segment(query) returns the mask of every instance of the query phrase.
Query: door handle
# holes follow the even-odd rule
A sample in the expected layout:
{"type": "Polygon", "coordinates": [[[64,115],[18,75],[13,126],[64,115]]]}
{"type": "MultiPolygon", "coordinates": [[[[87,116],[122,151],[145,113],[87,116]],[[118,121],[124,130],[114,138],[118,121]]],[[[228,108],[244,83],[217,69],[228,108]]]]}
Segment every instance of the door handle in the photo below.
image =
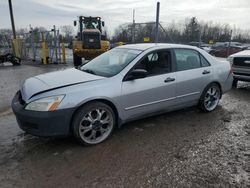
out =
{"type": "Polygon", "coordinates": [[[175,81],[175,78],[173,78],[169,77],[165,79],[164,82],[167,83],[165,82],[170,82],[175,81]]]}
{"type": "Polygon", "coordinates": [[[211,72],[209,70],[205,70],[201,73],[204,74],[209,74],[211,72]]]}

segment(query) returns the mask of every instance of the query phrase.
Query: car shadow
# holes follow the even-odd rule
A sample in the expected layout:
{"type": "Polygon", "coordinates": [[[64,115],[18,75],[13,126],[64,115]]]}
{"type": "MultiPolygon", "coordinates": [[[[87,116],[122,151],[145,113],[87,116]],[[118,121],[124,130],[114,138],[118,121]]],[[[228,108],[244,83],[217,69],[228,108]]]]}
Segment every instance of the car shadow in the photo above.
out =
{"type": "Polygon", "coordinates": [[[12,65],[12,63],[3,63],[1,64],[0,62],[0,70],[3,69],[17,68],[17,69],[21,67],[21,65],[15,66],[12,65]]]}
{"type": "MultiPolygon", "coordinates": [[[[230,119],[230,115],[222,106],[218,106],[218,108],[213,112],[209,113],[205,113],[201,112],[195,107],[188,108],[171,112],[166,113],[129,122],[125,124],[119,129],[115,129],[113,135],[107,142],[115,142],[121,137],[129,142],[129,137],[135,133],[136,134],[141,132],[142,137],[145,131],[146,134],[154,130],[155,132],[155,136],[157,136],[157,132],[167,132],[168,130],[175,131],[180,131],[181,135],[183,131],[181,129],[188,131],[192,131],[198,129],[202,129],[207,126],[210,126],[210,129],[213,127],[217,128],[214,125],[211,127],[211,122],[215,122],[219,125],[224,119],[230,119]],[[209,121],[212,117],[213,121],[209,121]]],[[[57,149],[74,148],[83,147],[79,142],[75,140],[73,136],[58,138],[46,138],[33,136],[25,133],[18,134],[19,139],[24,147],[29,147],[33,149],[41,148],[41,144],[45,147],[49,147],[51,148],[56,147],[57,149]]],[[[105,145],[106,141],[104,143],[98,145],[105,145]]],[[[216,129],[213,131],[210,130],[211,133],[217,130],[216,129]]]]}

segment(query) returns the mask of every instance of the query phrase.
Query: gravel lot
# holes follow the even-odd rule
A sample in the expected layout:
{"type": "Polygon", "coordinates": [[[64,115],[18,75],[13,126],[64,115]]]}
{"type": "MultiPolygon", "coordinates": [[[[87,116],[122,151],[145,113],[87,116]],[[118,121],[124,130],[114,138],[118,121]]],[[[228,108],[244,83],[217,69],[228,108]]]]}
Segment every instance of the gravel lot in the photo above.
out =
{"type": "Polygon", "coordinates": [[[19,67],[6,67],[0,66],[0,187],[131,187],[250,187],[250,87],[250,83],[240,82],[238,88],[231,91],[224,95],[217,110],[211,113],[201,113],[195,107],[133,122],[125,125],[120,129],[115,131],[112,137],[102,144],[92,147],[84,147],[80,145],[72,138],[57,139],[39,138],[26,134],[18,128],[15,118],[9,106],[10,102],[16,91],[24,80],[31,76],[46,72],[69,67],[64,65],[33,66],[29,65],[23,65],[19,67]]]}

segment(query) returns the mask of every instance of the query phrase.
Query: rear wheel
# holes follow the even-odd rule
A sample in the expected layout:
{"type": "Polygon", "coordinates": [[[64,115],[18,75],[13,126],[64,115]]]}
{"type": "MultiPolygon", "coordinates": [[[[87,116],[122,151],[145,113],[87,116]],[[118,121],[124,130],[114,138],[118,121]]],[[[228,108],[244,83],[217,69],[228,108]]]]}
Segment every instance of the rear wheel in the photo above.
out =
{"type": "Polygon", "coordinates": [[[221,91],[218,85],[219,84],[213,83],[211,84],[209,84],[205,89],[200,99],[199,106],[200,110],[204,112],[210,112],[214,110],[215,110],[218,105],[221,95],[221,91]]]}
{"type": "Polygon", "coordinates": [[[115,126],[116,120],[115,115],[112,109],[107,105],[103,103],[99,102],[95,102],[86,105],[79,109],[79,110],[76,114],[73,120],[73,132],[78,141],[85,145],[93,145],[98,144],[102,142],[108,138],[111,134],[115,126]]]}

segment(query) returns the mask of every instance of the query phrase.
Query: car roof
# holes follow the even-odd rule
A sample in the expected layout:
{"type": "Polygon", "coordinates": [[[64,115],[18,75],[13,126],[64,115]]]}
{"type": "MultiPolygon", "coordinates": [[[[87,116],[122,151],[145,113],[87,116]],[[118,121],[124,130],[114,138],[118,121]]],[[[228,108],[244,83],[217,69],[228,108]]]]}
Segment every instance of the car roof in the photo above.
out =
{"type": "Polygon", "coordinates": [[[137,44],[133,44],[123,45],[116,48],[122,48],[138,50],[144,51],[148,49],[154,48],[154,49],[171,48],[183,48],[196,49],[198,48],[193,46],[187,45],[178,44],[166,43],[141,43],[137,44]]]}

